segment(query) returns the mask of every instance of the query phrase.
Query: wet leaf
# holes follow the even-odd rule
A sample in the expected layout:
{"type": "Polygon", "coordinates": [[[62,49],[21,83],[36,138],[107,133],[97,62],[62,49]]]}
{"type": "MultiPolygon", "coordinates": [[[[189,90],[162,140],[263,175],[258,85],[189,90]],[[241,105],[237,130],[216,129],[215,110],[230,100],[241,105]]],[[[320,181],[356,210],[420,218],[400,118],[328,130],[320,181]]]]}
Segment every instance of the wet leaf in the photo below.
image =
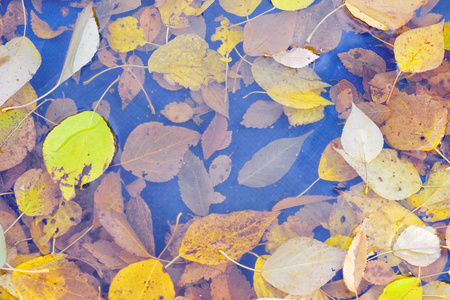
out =
{"type": "MultiPolygon", "coordinates": [[[[124,109],[136,96],[143,88],[144,83],[145,79],[145,69],[141,68],[127,68],[125,67],[123,72],[120,77],[118,85],[118,89],[119,95],[122,100],[122,109],[124,109]]],[[[127,64],[131,65],[135,65],[144,66],[141,60],[137,55],[132,55],[127,59],[127,64]]]]}
{"type": "Polygon", "coordinates": [[[307,196],[289,197],[281,200],[276,204],[273,206],[272,211],[281,210],[288,208],[314,203],[330,200],[334,199],[336,198],[332,196],[312,195],[305,195],[307,196]]]}
{"type": "Polygon", "coordinates": [[[23,7],[21,1],[11,1],[8,5],[5,13],[2,18],[3,35],[7,41],[13,40],[12,39],[21,36],[17,31],[18,26],[24,25],[24,18],[23,7]]]}
{"type": "Polygon", "coordinates": [[[315,1],[311,0],[273,0],[272,3],[275,7],[282,10],[286,10],[293,11],[303,9],[307,7],[315,1]]]}
{"type": "Polygon", "coordinates": [[[450,284],[447,283],[442,281],[434,281],[427,284],[423,287],[423,294],[428,296],[426,298],[430,300],[435,300],[444,299],[441,297],[447,297],[447,295],[450,295],[450,284]]]}
{"type": "Polygon", "coordinates": [[[183,102],[179,103],[175,102],[172,102],[165,106],[161,113],[163,115],[171,121],[175,123],[182,123],[187,121],[191,119],[193,115],[193,111],[191,107],[187,104],[183,102]]]}
{"type": "Polygon", "coordinates": [[[343,159],[341,155],[333,149],[342,147],[340,138],[336,138],[329,143],[322,153],[319,164],[318,173],[320,179],[331,181],[347,181],[352,179],[358,176],[358,175],[350,165],[343,159]]]}
{"type": "Polygon", "coordinates": [[[109,34],[106,35],[109,44],[112,49],[119,52],[127,52],[135,50],[137,46],[142,46],[146,44],[146,40],[144,32],[142,28],[138,26],[138,20],[131,16],[127,16],[116,20],[108,25],[109,34]]]}
{"type": "Polygon", "coordinates": [[[277,288],[290,294],[299,295],[305,295],[315,291],[321,287],[332,278],[339,269],[341,269],[346,251],[332,247],[311,238],[303,237],[299,237],[290,240],[277,249],[273,255],[267,259],[262,269],[262,274],[265,279],[277,288]]]}
{"type": "Polygon", "coordinates": [[[153,42],[160,32],[162,25],[161,16],[159,12],[154,6],[149,6],[144,8],[140,17],[139,23],[144,32],[146,42],[153,42]]]}
{"type": "Polygon", "coordinates": [[[3,267],[6,261],[7,252],[6,245],[5,237],[3,228],[1,224],[0,225],[0,267],[3,267]]]}
{"type": "Polygon", "coordinates": [[[0,149],[0,172],[11,168],[21,163],[30,151],[31,152],[35,146],[36,134],[34,122],[32,117],[26,117],[25,113],[19,110],[9,111],[0,114],[0,142],[1,140],[0,149]],[[23,121],[22,123],[19,128],[19,125],[23,121]]]}
{"type": "Polygon", "coordinates": [[[197,16],[203,13],[212,3],[210,0],[203,2],[201,7],[197,8],[190,7],[194,0],[166,0],[162,5],[158,5],[161,18],[163,23],[170,28],[176,29],[180,29],[184,28],[189,27],[189,20],[185,17],[188,16],[193,15],[197,16]]]}
{"type": "Polygon", "coordinates": [[[97,290],[88,283],[88,276],[79,270],[76,264],[67,260],[63,254],[53,255],[39,256],[26,261],[16,266],[17,269],[23,270],[36,271],[46,269],[50,270],[47,272],[23,273],[25,272],[14,271],[12,277],[15,289],[20,294],[23,299],[36,299],[36,298],[53,300],[54,299],[66,299],[70,300],[81,299],[86,299],[93,300],[97,299],[97,290]]]}
{"type": "Polygon", "coordinates": [[[131,132],[126,141],[121,158],[121,164],[126,170],[130,171],[136,176],[152,182],[165,182],[170,180],[177,174],[182,165],[182,158],[190,146],[195,146],[200,139],[200,134],[192,130],[181,127],[173,126],[165,126],[161,123],[155,122],[148,122],[140,125],[131,132]]]}
{"type": "MultiPolygon", "coordinates": [[[[106,211],[113,210],[121,214],[124,210],[124,200],[122,195],[122,191],[120,173],[111,172],[104,176],[101,181],[100,184],[95,191],[94,198],[94,202],[95,206],[99,206],[102,210],[106,211]]],[[[98,211],[94,210],[94,226],[100,226],[98,219],[97,212],[98,211]]]]}
{"type": "Polygon", "coordinates": [[[396,275],[393,269],[386,263],[380,260],[372,260],[368,261],[363,275],[363,278],[369,282],[376,285],[386,285],[393,280],[396,275]]]}
{"type": "Polygon", "coordinates": [[[41,169],[30,169],[17,179],[14,186],[14,192],[18,208],[28,216],[39,216],[50,215],[58,205],[61,194],[59,187],[50,177],[49,174],[41,169]]]}
{"type": "Polygon", "coordinates": [[[52,30],[50,26],[44,21],[40,19],[39,18],[34,12],[35,11],[31,11],[31,26],[34,33],[34,34],[40,38],[45,39],[51,39],[59,35],[68,30],[69,30],[69,28],[65,26],[61,26],[56,30],[52,30]]]}
{"type": "Polygon", "coordinates": [[[209,47],[205,40],[194,34],[185,34],[177,37],[154,51],[148,61],[148,68],[149,72],[153,72],[164,73],[166,78],[185,87],[195,91],[199,90],[204,82],[207,82],[212,79],[222,83],[225,79],[225,63],[221,60],[222,56],[218,52],[208,49],[209,47]]]}
{"type": "Polygon", "coordinates": [[[28,104],[26,107],[23,107],[19,109],[27,113],[35,109],[36,105],[37,104],[29,104],[32,101],[37,98],[36,92],[33,88],[30,83],[27,83],[18,91],[6,101],[3,105],[4,107],[15,106],[19,106],[24,104],[28,104]]]}
{"type": "Polygon", "coordinates": [[[223,155],[221,155],[217,157],[211,162],[209,169],[209,175],[212,185],[215,186],[227,180],[230,174],[232,166],[232,162],[229,156],[223,155]]]}
{"type": "Polygon", "coordinates": [[[78,112],[77,106],[73,100],[69,98],[57,98],[59,99],[54,99],[48,107],[45,114],[45,118],[49,120],[49,126],[53,126],[60,123],[64,119],[69,116],[74,115],[78,112]],[[52,124],[51,122],[56,123],[52,124]]]}
{"type": "Polygon", "coordinates": [[[229,265],[224,273],[218,275],[211,280],[211,296],[215,299],[254,299],[256,295],[246,277],[239,269],[236,265],[229,265]]]}
{"type": "Polygon", "coordinates": [[[386,63],[383,58],[373,51],[361,48],[354,48],[346,52],[342,52],[338,54],[338,56],[344,65],[349,71],[351,73],[362,78],[364,74],[364,67],[366,67],[373,71],[377,73],[386,72],[386,63]]]}
{"type": "Polygon", "coordinates": [[[292,68],[301,68],[306,66],[316,60],[319,56],[315,54],[310,50],[303,48],[292,48],[292,49],[280,52],[272,56],[279,63],[285,66],[292,68]]]}
{"type": "Polygon", "coordinates": [[[343,267],[343,277],[345,284],[350,291],[358,295],[358,291],[357,291],[362,279],[366,264],[368,246],[366,237],[365,224],[363,223],[360,228],[358,232],[355,236],[349,248],[344,260],[343,267]]]}
{"type": "Polygon", "coordinates": [[[212,214],[195,221],[190,226],[181,243],[179,255],[186,259],[204,264],[215,265],[227,262],[226,258],[217,251],[222,250],[233,259],[237,259],[255,247],[261,238],[266,228],[279,214],[279,212],[261,212],[249,210],[244,211],[234,212],[226,215],[212,214]]]}
{"type": "Polygon", "coordinates": [[[386,286],[382,294],[379,298],[379,300],[402,299],[418,300],[422,299],[423,292],[423,288],[422,288],[420,279],[415,277],[401,276],[386,286]]]}
{"type": "Polygon", "coordinates": [[[232,0],[219,0],[219,3],[222,8],[226,11],[235,15],[243,17],[248,16],[253,13],[253,12],[256,8],[261,2],[263,0],[250,0],[246,1],[232,0]]]}
{"type": "Polygon", "coordinates": [[[444,25],[444,32],[443,30],[444,37],[444,41],[445,47],[444,45],[445,50],[450,50],[450,22],[446,22],[444,25]]]}
{"type": "MultiPolygon", "coordinates": [[[[426,27],[417,28],[407,31],[396,38],[394,46],[394,52],[396,61],[400,71],[414,73],[419,72],[423,72],[437,68],[443,60],[444,56],[444,42],[443,31],[444,21],[440,22],[440,23],[426,27]]],[[[410,8],[412,5],[408,5],[410,8]]]]}
{"type": "Polygon", "coordinates": [[[306,67],[299,69],[292,69],[281,65],[272,59],[266,58],[257,58],[254,62],[252,68],[252,72],[256,82],[263,88],[272,99],[285,106],[301,109],[306,109],[315,107],[321,105],[331,105],[331,102],[320,96],[320,93],[324,91],[329,85],[321,81],[320,77],[310,68],[306,67]]]}
{"type": "Polygon", "coordinates": [[[304,141],[312,131],[302,136],[295,138],[287,138],[279,139],[270,143],[255,153],[251,160],[247,161],[239,172],[238,178],[239,184],[240,184],[250,187],[262,187],[270,185],[281,179],[289,170],[297,158],[304,141]]]}
{"type": "Polygon", "coordinates": [[[221,26],[216,28],[216,32],[211,36],[211,41],[221,41],[221,44],[217,51],[219,53],[224,57],[224,61],[230,62],[232,60],[228,57],[231,52],[236,46],[236,45],[244,40],[243,28],[238,26],[230,28],[230,24],[229,19],[225,18],[220,22],[221,26]]]}
{"type": "Polygon", "coordinates": [[[295,126],[308,124],[320,121],[324,116],[324,106],[320,105],[312,108],[306,109],[298,109],[285,106],[283,108],[285,114],[288,118],[290,125],[295,126]]]}
{"type": "Polygon", "coordinates": [[[2,105],[33,77],[41,63],[41,57],[39,52],[31,41],[26,37],[18,37],[11,40],[4,45],[0,46],[0,84],[2,88],[0,91],[0,106],[2,105]]]}
{"type": "MultiPolygon", "coordinates": [[[[277,289],[269,283],[264,279],[260,272],[253,272],[253,285],[258,298],[284,298],[287,294],[277,289]]],[[[269,255],[263,255],[258,257],[255,263],[254,269],[261,270],[269,255]]]]}
{"type": "Polygon", "coordinates": [[[283,112],[283,106],[282,106],[276,102],[272,101],[257,100],[257,101],[250,105],[243,117],[243,119],[240,124],[248,128],[257,128],[261,129],[270,126],[276,122],[279,118],[283,112]]]}
{"type": "Polygon", "coordinates": [[[225,91],[225,87],[218,83],[213,82],[206,86],[202,86],[201,91],[202,98],[207,105],[213,110],[229,119],[229,103],[227,91],[225,91]]]}
{"type": "Polygon", "coordinates": [[[60,181],[60,187],[64,198],[68,200],[72,199],[75,195],[75,186],[79,184],[81,185],[93,181],[101,175],[108,166],[112,159],[115,149],[115,144],[113,135],[108,125],[101,116],[93,112],[86,111],[67,118],[52,130],[47,136],[43,145],[43,155],[46,166],[53,179],[60,181]]]}
{"type": "Polygon", "coordinates": [[[133,197],[127,202],[126,207],[126,215],[128,222],[133,229],[150,255],[155,255],[155,243],[153,234],[153,230],[152,215],[150,210],[147,204],[139,194],[137,197],[133,197]]]}
{"type": "Polygon", "coordinates": [[[227,119],[223,116],[217,113],[203,134],[201,138],[201,143],[204,159],[207,160],[217,151],[221,148],[227,136],[227,132],[228,124],[227,119]]]}

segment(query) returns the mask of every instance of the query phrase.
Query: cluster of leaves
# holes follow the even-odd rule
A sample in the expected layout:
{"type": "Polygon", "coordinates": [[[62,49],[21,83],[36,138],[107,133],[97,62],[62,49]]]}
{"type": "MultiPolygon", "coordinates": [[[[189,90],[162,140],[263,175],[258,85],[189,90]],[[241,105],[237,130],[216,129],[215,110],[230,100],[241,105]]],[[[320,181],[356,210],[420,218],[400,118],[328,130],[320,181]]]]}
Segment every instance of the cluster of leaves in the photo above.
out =
{"type": "MultiPolygon", "coordinates": [[[[73,7],[83,8],[77,19],[60,77],[52,90],[38,98],[29,82],[41,65],[41,56],[31,40],[16,31],[29,18],[20,1],[9,2],[0,29],[7,43],[0,47],[0,106],[0,172],[2,195],[15,194],[0,204],[0,294],[3,299],[99,299],[98,287],[108,287],[108,299],[325,299],[334,298],[389,299],[422,299],[422,295],[443,296],[450,294],[450,285],[436,279],[445,268],[450,230],[444,221],[450,219],[450,177],[446,164],[449,148],[446,133],[450,76],[450,64],[444,59],[450,43],[450,26],[437,14],[428,13],[438,1],[347,0],[335,9],[333,1],[272,0],[276,12],[264,14],[233,25],[225,15],[215,19],[220,22],[210,40],[221,42],[217,50],[211,49],[206,39],[206,26],[202,15],[213,4],[214,0],[163,0],[142,8],[140,1],[72,2],[73,7]],[[240,124],[248,128],[268,128],[284,113],[293,127],[322,120],[326,106],[334,105],[345,124],[341,138],[331,141],[322,154],[318,169],[318,179],[343,183],[359,176],[364,181],[341,192],[334,203],[326,202],[336,197],[317,195],[290,197],[279,201],[270,212],[246,210],[223,214],[209,214],[210,206],[227,200],[215,187],[229,179],[233,159],[216,153],[232,144],[228,94],[256,82],[272,100],[258,100],[247,109],[240,124]],[[119,151],[108,123],[110,105],[101,99],[93,104],[93,110],[79,113],[74,100],[45,98],[65,81],[80,78],[79,70],[96,55],[97,61],[92,66],[123,70],[109,88],[117,83],[123,110],[141,92],[146,95],[150,112],[157,113],[145,89],[146,69],[162,88],[172,91],[189,88],[190,100],[168,103],[160,113],[172,123],[202,123],[201,115],[211,112],[214,116],[203,133],[184,127],[155,121],[145,122],[134,128],[119,151]],[[373,51],[357,48],[337,55],[350,73],[362,78],[363,94],[346,79],[332,86],[322,80],[310,64],[338,46],[343,30],[375,35],[392,51],[400,72],[388,71],[384,59],[373,51]],[[167,235],[167,250],[156,256],[151,211],[140,194],[148,183],[165,183],[177,177],[182,200],[196,217],[186,223],[174,225],[167,235]],[[262,242],[268,255],[257,256],[252,286],[234,263],[262,242]],[[126,203],[122,192],[121,171],[104,173],[112,161],[138,178],[124,187],[129,197],[126,203]],[[32,116],[41,97],[51,102],[43,115],[32,116]],[[320,225],[331,234],[325,242],[314,239],[314,230],[320,225]],[[303,206],[280,224],[281,209],[303,206]],[[188,149],[200,143],[203,160],[188,149]],[[243,41],[244,56],[235,48],[243,41]],[[117,18],[112,16],[130,12],[134,14],[117,18]],[[342,281],[334,277],[342,269],[342,281]],[[323,96],[330,86],[329,101],[323,96]],[[204,163],[214,156],[207,169],[204,163]]],[[[276,139],[257,151],[241,169],[237,177],[238,184],[253,188],[265,187],[279,181],[295,162],[309,133],[296,137],[276,139]]],[[[31,27],[37,37],[49,40],[67,31],[69,27],[54,29],[37,15],[42,12],[42,1],[32,0],[31,27]]],[[[249,17],[262,1],[219,0],[219,6],[232,17],[249,17]]]]}

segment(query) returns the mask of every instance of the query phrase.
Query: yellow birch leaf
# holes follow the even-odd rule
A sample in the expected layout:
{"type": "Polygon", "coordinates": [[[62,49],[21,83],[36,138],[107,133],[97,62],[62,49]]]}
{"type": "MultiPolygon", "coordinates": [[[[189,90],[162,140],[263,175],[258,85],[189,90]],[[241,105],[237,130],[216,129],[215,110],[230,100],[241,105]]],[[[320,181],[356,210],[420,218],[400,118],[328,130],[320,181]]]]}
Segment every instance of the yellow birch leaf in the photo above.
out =
{"type": "Polygon", "coordinates": [[[224,215],[214,214],[209,215],[193,222],[188,229],[182,241],[179,251],[179,255],[188,260],[210,265],[215,265],[227,262],[226,258],[217,251],[223,250],[227,255],[233,259],[237,259],[255,247],[260,240],[265,230],[270,224],[278,216],[280,212],[262,212],[249,210],[245,210],[224,215]]]}
{"type": "Polygon", "coordinates": [[[226,11],[235,15],[243,17],[250,16],[256,8],[261,2],[263,0],[248,0],[244,1],[240,0],[219,0],[219,3],[222,8],[226,11]]]}
{"type": "Polygon", "coordinates": [[[347,236],[341,235],[335,235],[330,237],[324,242],[324,243],[330,246],[345,250],[348,250],[353,240],[354,239],[347,236]]]}
{"type": "Polygon", "coordinates": [[[128,16],[123,18],[120,18],[108,25],[109,34],[106,35],[109,44],[113,50],[120,52],[127,52],[135,50],[138,46],[142,46],[146,44],[145,34],[142,28],[138,26],[138,20],[132,16],[128,16]]]}
{"type": "Polygon", "coordinates": [[[415,277],[400,276],[397,279],[386,286],[382,294],[377,300],[396,300],[400,299],[405,300],[422,300],[423,290],[420,279],[415,277]]]}
{"type": "Polygon", "coordinates": [[[107,123],[101,116],[94,112],[86,111],[66,119],[53,129],[47,136],[43,144],[43,157],[48,171],[54,180],[60,181],[60,187],[64,198],[69,200],[75,197],[75,186],[79,184],[81,185],[93,181],[101,175],[108,166],[112,159],[115,149],[114,137],[107,123]]]}
{"type": "Polygon", "coordinates": [[[400,71],[414,73],[419,72],[423,72],[437,68],[442,62],[445,54],[443,30],[444,28],[444,20],[439,23],[434,25],[409,30],[397,37],[394,44],[394,52],[396,61],[400,71]]]}
{"type": "Polygon", "coordinates": [[[314,1],[315,0],[272,0],[272,4],[277,8],[281,10],[285,10],[292,11],[303,9],[311,5],[314,1]]]}
{"type": "Polygon", "coordinates": [[[360,228],[360,229],[354,238],[349,248],[344,260],[343,267],[343,279],[345,284],[350,291],[356,294],[358,293],[357,291],[363,277],[364,270],[366,265],[367,251],[368,246],[366,236],[365,223],[363,223],[360,228]]]}
{"type": "Polygon", "coordinates": [[[334,150],[334,148],[341,148],[342,146],[339,137],[330,142],[322,153],[321,159],[320,159],[318,171],[319,177],[321,179],[329,181],[337,181],[341,182],[350,180],[358,176],[358,175],[350,165],[343,159],[341,155],[334,150]]]}
{"type": "Polygon", "coordinates": [[[445,50],[450,50],[450,21],[444,24],[444,29],[443,33],[444,37],[444,46],[445,50]]]}
{"type": "Polygon", "coordinates": [[[234,49],[236,45],[244,40],[243,28],[238,26],[236,27],[229,28],[230,24],[229,19],[225,18],[220,22],[221,26],[217,27],[215,33],[211,37],[211,41],[221,41],[222,43],[217,52],[221,54],[224,58],[224,61],[229,62],[231,61],[231,58],[228,58],[230,52],[234,49]]]}
{"type": "Polygon", "coordinates": [[[283,108],[285,114],[288,118],[290,125],[295,126],[308,124],[316,122],[321,120],[324,116],[324,105],[319,106],[307,109],[298,109],[285,106],[283,108]]]}
{"type": "Polygon", "coordinates": [[[13,284],[17,292],[21,295],[22,299],[40,299],[53,300],[62,299],[73,300],[82,299],[93,300],[98,299],[98,294],[95,288],[88,283],[88,277],[78,269],[76,264],[67,260],[63,254],[39,256],[26,261],[16,266],[16,269],[32,271],[36,273],[27,273],[18,271],[14,271],[12,275],[13,284]],[[49,272],[37,272],[48,268],[49,272]]]}
{"type": "Polygon", "coordinates": [[[118,272],[111,282],[108,295],[110,300],[124,300],[147,299],[175,299],[175,292],[173,283],[169,275],[165,270],[161,262],[155,259],[150,259],[131,264],[118,272]]]}
{"type": "MultiPolygon", "coordinates": [[[[261,274],[261,272],[253,272],[253,286],[255,291],[258,298],[283,298],[287,296],[287,294],[279,290],[266,281],[261,274]]],[[[266,260],[271,256],[267,255],[263,255],[259,256],[255,263],[254,269],[261,270],[266,260]]]]}
{"type": "Polygon", "coordinates": [[[163,73],[169,79],[185,87],[195,91],[199,91],[203,83],[213,79],[219,83],[225,81],[225,65],[220,54],[218,52],[208,49],[209,47],[205,40],[194,34],[185,34],[177,37],[155,50],[148,60],[148,68],[149,72],[163,73]]]}

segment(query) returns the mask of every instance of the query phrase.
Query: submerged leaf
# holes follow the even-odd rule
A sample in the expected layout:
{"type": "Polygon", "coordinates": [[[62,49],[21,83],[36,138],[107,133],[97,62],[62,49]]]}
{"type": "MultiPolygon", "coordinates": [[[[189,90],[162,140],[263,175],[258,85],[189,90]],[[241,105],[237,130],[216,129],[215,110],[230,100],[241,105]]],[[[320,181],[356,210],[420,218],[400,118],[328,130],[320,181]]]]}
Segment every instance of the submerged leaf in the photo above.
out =
{"type": "Polygon", "coordinates": [[[283,106],[276,102],[272,101],[257,100],[247,109],[240,124],[248,128],[258,128],[260,129],[265,128],[275,123],[279,118],[283,112],[283,106]]]}
{"type": "Polygon", "coordinates": [[[252,159],[245,163],[245,164],[240,171],[238,177],[239,184],[251,187],[263,187],[274,183],[281,179],[289,170],[297,158],[304,141],[312,132],[310,132],[302,136],[295,138],[285,138],[274,141],[265,146],[253,155],[252,159]]]}
{"type": "Polygon", "coordinates": [[[50,27],[46,22],[40,19],[39,18],[34,12],[35,11],[31,11],[31,23],[32,29],[36,36],[43,39],[50,39],[55,37],[59,35],[68,30],[69,30],[69,28],[64,26],[58,27],[58,29],[54,31],[50,27]]]}

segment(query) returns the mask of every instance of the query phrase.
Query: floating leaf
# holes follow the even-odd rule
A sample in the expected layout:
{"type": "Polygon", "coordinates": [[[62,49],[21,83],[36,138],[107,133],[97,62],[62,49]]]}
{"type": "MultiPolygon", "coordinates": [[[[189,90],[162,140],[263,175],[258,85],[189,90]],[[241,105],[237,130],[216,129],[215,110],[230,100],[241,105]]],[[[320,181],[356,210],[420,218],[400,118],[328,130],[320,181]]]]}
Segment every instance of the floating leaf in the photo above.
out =
{"type": "Polygon", "coordinates": [[[279,63],[285,66],[292,68],[302,68],[308,65],[320,57],[310,50],[303,48],[292,48],[292,49],[281,52],[274,55],[273,54],[273,58],[279,63]]]}
{"type": "Polygon", "coordinates": [[[321,179],[329,181],[347,181],[352,179],[358,176],[358,175],[354,170],[333,148],[340,148],[342,145],[339,137],[330,142],[324,150],[320,159],[318,171],[319,177],[321,179]]]}
{"type": "Polygon", "coordinates": [[[187,121],[191,119],[193,115],[193,111],[191,107],[187,104],[183,102],[179,103],[175,102],[172,102],[165,106],[161,113],[163,115],[171,121],[175,123],[182,123],[187,121]]]}
{"type": "Polygon", "coordinates": [[[265,146],[253,155],[252,159],[245,163],[239,173],[238,178],[239,184],[251,187],[263,187],[274,183],[281,179],[289,170],[297,158],[304,141],[312,132],[310,132],[302,136],[295,138],[285,138],[274,141],[265,146]]]}
{"type": "Polygon", "coordinates": [[[444,25],[444,32],[443,30],[444,37],[445,47],[444,45],[445,50],[450,50],[450,22],[446,22],[444,25]]]}
{"type": "MultiPolygon", "coordinates": [[[[277,289],[265,280],[260,272],[253,272],[253,286],[257,295],[258,299],[266,297],[271,298],[284,298],[287,294],[277,289]]],[[[261,270],[261,269],[266,261],[270,256],[268,255],[263,255],[258,257],[255,263],[254,269],[261,270]]]]}
{"type": "Polygon", "coordinates": [[[311,0],[273,0],[272,3],[275,7],[282,10],[286,10],[293,11],[303,9],[307,7],[313,3],[315,1],[311,0]]]}
{"type": "Polygon", "coordinates": [[[424,267],[429,265],[435,261],[440,257],[440,241],[434,228],[430,227],[423,227],[415,225],[411,225],[404,230],[397,239],[393,247],[394,255],[395,255],[405,260],[412,265],[424,267]]]}
{"type": "Polygon", "coordinates": [[[261,2],[263,0],[250,0],[246,1],[234,0],[219,0],[219,3],[222,8],[226,11],[235,15],[243,17],[248,16],[252,13],[261,2]]]}
{"type": "Polygon", "coordinates": [[[289,122],[292,126],[304,125],[320,121],[324,116],[324,106],[320,105],[312,108],[306,109],[298,109],[285,106],[283,108],[285,114],[288,118],[289,122]]]}
{"type": "Polygon", "coordinates": [[[108,25],[109,34],[106,35],[109,44],[112,49],[119,52],[127,52],[135,50],[137,46],[142,46],[146,44],[146,40],[144,32],[142,28],[138,26],[138,20],[131,16],[127,16],[116,20],[108,25]]]}
{"type": "Polygon", "coordinates": [[[211,36],[211,41],[221,41],[222,43],[220,47],[218,48],[217,52],[223,56],[225,61],[232,61],[228,57],[230,53],[236,46],[236,45],[244,40],[243,29],[240,27],[234,27],[230,28],[230,24],[229,19],[225,18],[220,22],[221,26],[216,28],[216,32],[211,36]]]}
{"type": "Polygon", "coordinates": [[[202,98],[207,105],[213,110],[229,119],[229,104],[227,92],[224,86],[218,83],[213,82],[208,84],[207,86],[202,86],[201,91],[202,98]]]}
{"type": "Polygon", "coordinates": [[[297,295],[305,295],[313,292],[321,287],[333,277],[336,273],[342,267],[346,251],[332,247],[311,238],[303,237],[299,237],[290,240],[277,249],[273,255],[267,259],[262,269],[262,274],[265,279],[274,286],[279,289],[290,294],[297,295]]]}
{"type": "Polygon", "coordinates": [[[292,69],[281,65],[271,58],[257,58],[254,62],[252,68],[252,72],[256,82],[263,88],[272,99],[285,106],[301,109],[306,109],[315,107],[321,105],[331,105],[332,103],[319,95],[329,85],[321,81],[315,72],[311,68],[307,67],[299,69],[292,69]]]}
{"type": "Polygon", "coordinates": [[[227,132],[228,124],[227,119],[223,116],[217,113],[203,134],[201,138],[201,143],[204,159],[207,160],[217,151],[221,148],[227,136],[227,132]]]}
{"type": "Polygon", "coordinates": [[[27,37],[23,36],[24,37],[18,37],[11,40],[5,45],[0,46],[0,84],[2,87],[0,90],[0,106],[1,106],[34,76],[41,63],[41,57],[39,52],[31,41],[27,37]]]}
{"type": "Polygon", "coordinates": [[[108,125],[101,116],[93,112],[85,111],[74,116],[67,118],[52,130],[47,136],[43,144],[43,157],[48,171],[51,175],[53,179],[60,181],[60,187],[64,198],[68,200],[72,199],[75,195],[75,186],[79,184],[81,185],[93,181],[101,175],[108,166],[112,159],[115,149],[115,144],[113,135],[108,125]]]}
{"type": "Polygon", "coordinates": [[[368,246],[366,237],[365,224],[363,223],[360,228],[358,232],[355,236],[349,248],[344,260],[343,267],[343,277],[346,287],[352,292],[356,294],[359,292],[357,291],[362,279],[366,264],[367,252],[368,246]]]}
{"type": "Polygon", "coordinates": [[[148,60],[148,68],[149,72],[156,72],[166,74],[166,79],[169,79],[185,87],[195,91],[200,90],[203,83],[212,79],[222,83],[225,79],[225,63],[221,60],[222,56],[218,52],[211,50],[205,40],[194,34],[185,34],[177,37],[155,50],[148,60]]]}
{"type": "Polygon", "coordinates": [[[232,162],[229,156],[224,155],[220,155],[213,160],[209,168],[209,173],[208,171],[211,181],[212,185],[215,186],[219,184],[224,182],[229,176],[231,171],[232,163],[232,162]]]}
{"type": "Polygon", "coordinates": [[[437,300],[442,299],[448,295],[450,295],[450,284],[447,283],[442,281],[432,281],[424,286],[423,289],[423,294],[428,296],[426,298],[430,299],[431,300],[437,300]]]}
{"type": "Polygon", "coordinates": [[[336,198],[332,196],[312,195],[307,195],[305,196],[291,197],[281,200],[276,204],[273,206],[272,211],[281,210],[288,208],[304,205],[314,203],[330,200],[334,199],[336,198]]]}
{"type": "Polygon", "coordinates": [[[388,284],[385,288],[382,294],[378,299],[379,300],[403,299],[418,300],[422,299],[423,291],[421,284],[421,279],[414,277],[400,276],[394,281],[388,284]]]}
{"type": "Polygon", "coordinates": [[[6,245],[5,237],[2,225],[0,223],[0,268],[3,267],[6,261],[7,252],[6,245]]]}
{"type": "Polygon", "coordinates": [[[381,132],[377,125],[372,121],[356,106],[352,103],[352,111],[345,124],[341,137],[341,141],[343,148],[347,154],[357,161],[364,163],[369,163],[380,153],[383,147],[384,143],[383,137],[381,132]]]}
{"type": "Polygon", "coordinates": [[[204,264],[215,265],[227,262],[226,258],[217,251],[222,250],[233,259],[237,259],[247,252],[254,248],[258,243],[265,230],[268,226],[279,214],[279,212],[261,212],[249,210],[234,212],[226,215],[212,214],[195,221],[190,225],[181,243],[179,255],[188,260],[195,261],[204,264]]]}
{"type": "Polygon", "coordinates": [[[283,112],[283,106],[273,101],[258,100],[250,105],[243,117],[243,119],[240,124],[248,128],[257,128],[261,129],[270,126],[276,122],[279,118],[283,112]]]}
{"type": "Polygon", "coordinates": [[[43,39],[50,39],[55,37],[70,29],[68,27],[62,26],[58,27],[58,29],[54,31],[50,27],[46,22],[40,19],[39,18],[34,12],[35,11],[31,11],[31,25],[32,29],[36,36],[43,39]]]}
{"type": "MultiPolygon", "coordinates": [[[[152,214],[147,204],[143,198],[138,194],[137,197],[133,197],[127,202],[126,207],[126,214],[127,220],[130,225],[133,229],[140,240],[149,254],[155,256],[155,244],[153,232],[152,214]]],[[[141,179],[137,179],[145,182],[145,181],[141,179]]]]}
{"type": "MultiPolygon", "coordinates": [[[[400,71],[414,73],[419,72],[423,72],[437,68],[443,60],[445,52],[444,47],[444,41],[443,32],[444,20],[439,23],[434,25],[409,30],[397,37],[394,44],[394,52],[396,61],[400,71]]],[[[401,8],[399,10],[404,11],[405,6],[401,8]]],[[[411,5],[406,5],[406,7],[411,7],[411,5]]]]}
{"type": "Polygon", "coordinates": [[[68,98],[59,98],[53,100],[48,107],[45,114],[45,118],[50,121],[52,121],[47,123],[51,126],[55,126],[50,122],[56,123],[54,124],[59,124],[62,120],[71,115],[75,115],[78,111],[76,104],[72,99],[68,98]]]}
{"type": "Polygon", "coordinates": [[[156,38],[160,32],[162,25],[161,16],[157,8],[149,6],[144,8],[140,17],[139,23],[144,32],[145,38],[147,42],[153,42],[156,38]]]}
{"type": "MultiPolygon", "coordinates": [[[[136,97],[143,87],[145,79],[145,69],[141,68],[130,68],[124,67],[124,70],[120,77],[118,85],[118,89],[119,95],[122,100],[122,110],[136,97]]],[[[134,65],[143,66],[142,60],[136,55],[131,55],[126,62],[130,65],[134,65]]]]}
{"type": "Polygon", "coordinates": [[[165,182],[171,180],[178,172],[182,165],[182,158],[191,145],[196,145],[200,139],[200,134],[192,130],[181,127],[173,126],[165,126],[161,123],[155,122],[148,122],[140,125],[132,131],[126,141],[121,158],[121,164],[126,170],[130,171],[136,176],[152,182],[165,182]]]}
{"type": "Polygon", "coordinates": [[[386,63],[383,58],[374,52],[373,51],[361,48],[354,48],[346,52],[342,52],[338,54],[339,59],[340,59],[349,72],[357,76],[362,77],[364,76],[364,68],[368,68],[373,71],[377,73],[386,72],[386,63]]]}
{"type": "Polygon", "coordinates": [[[204,1],[201,6],[202,7],[196,8],[190,7],[194,0],[165,0],[162,5],[158,5],[161,16],[161,20],[167,27],[175,29],[180,29],[184,28],[189,27],[189,19],[185,17],[190,15],[198,16],[202,14],[204,10],[205,10],[212,4],[212,0],[204,1]]]}

